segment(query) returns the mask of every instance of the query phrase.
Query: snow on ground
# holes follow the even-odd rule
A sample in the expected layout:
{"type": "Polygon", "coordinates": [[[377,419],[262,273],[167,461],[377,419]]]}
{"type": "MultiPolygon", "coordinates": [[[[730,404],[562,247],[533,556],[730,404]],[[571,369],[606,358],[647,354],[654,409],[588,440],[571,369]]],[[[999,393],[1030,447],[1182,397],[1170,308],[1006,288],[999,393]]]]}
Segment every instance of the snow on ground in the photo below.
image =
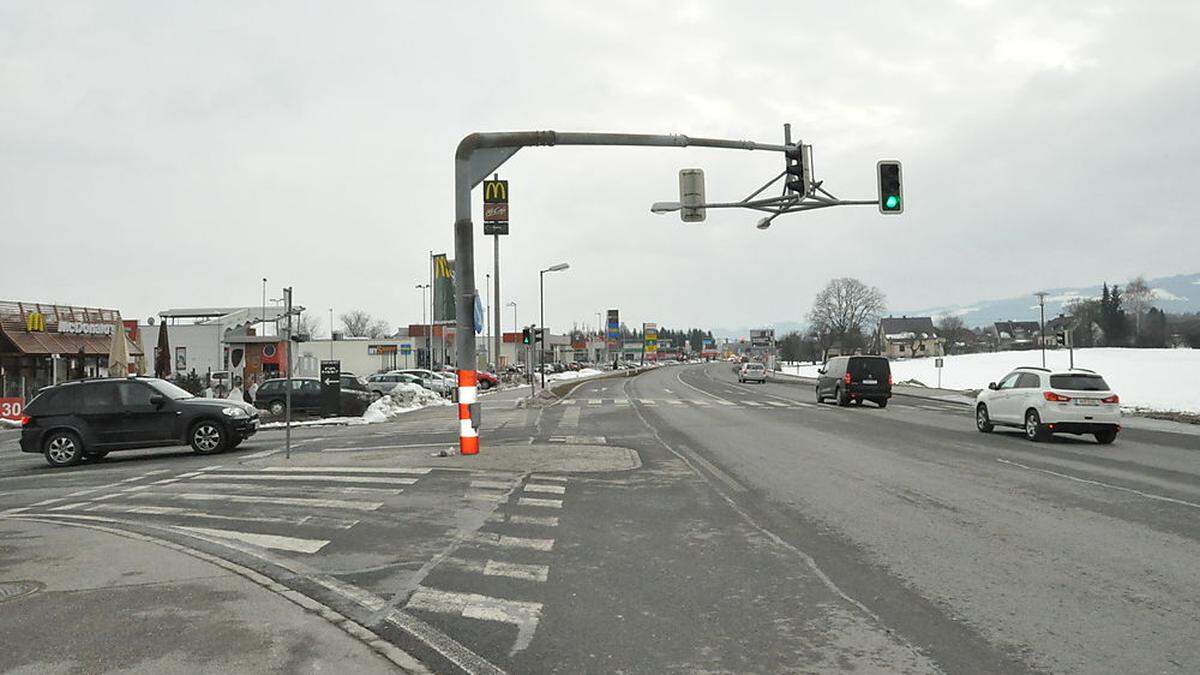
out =
{"type": "MultiPolygon", "coordinates": [[[[1075,366],[1097,371],[1120,397],[1123,408],[1145,410],[1200,413],[1200,350],[1167,349],[1090,348],[1075,350],[1075,366]]],[[[958,355],[945,357],[941,377],[942,389],[983,389],[990,382],[998,381],[1016,366],[1041,366],[1041,350],[1029,350],[958,355]]],[[[934,358],[891,361],[894,382],[901,383],[911,379],[930,387],[937,387],[938,375],[934,358]]],[[[1066,369],[1069,365],[1069,353],[1065,350],[1046,351],[1046,365],[1052,369],[1066,369]]],[[[813,377],[819,365],[784,365],[785,372],[813,377]]]]}
{"type": "MultiPolygon", "coordinates": [[[[386,422],[399,415],[434,406],[453,406],[452,401],[417,385],[407,385],[416,390],[406,390],[395,395],[385,395],[371,404],[361,417],[336,417],[296,421],[292,421],[292,427],[341,425],[361,425],[386,422]]],[[[260,429],[282,428],[286,426],[284,422],[271,422],[260,425],[260,429]]]]}
{"type": "Polygon", "coordinates": [[[546,381],[559,381],[570,380],[603,374],[603,371],[591,368],[583,368],[578,371],[567,371],[559,373],[546,374],[546,381]]]}
{"type": "Polygon", "coordinates": [[[19,421],[0,418],[0,429],[9,428],[19,428],[23,425],[19,421]]]}

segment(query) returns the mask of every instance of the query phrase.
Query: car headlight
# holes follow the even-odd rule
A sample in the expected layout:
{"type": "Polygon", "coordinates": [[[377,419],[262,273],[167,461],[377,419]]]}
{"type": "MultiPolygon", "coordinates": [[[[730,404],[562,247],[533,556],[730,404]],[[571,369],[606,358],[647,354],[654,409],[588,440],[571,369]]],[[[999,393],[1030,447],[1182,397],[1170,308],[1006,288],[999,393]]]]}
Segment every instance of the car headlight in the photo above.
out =
{"type": "Polygon", "coordinates": [[[234,407],[233,406],[229,407],[223,408],[222,413],[227,416],[237,418],[246,417],[247,415],[246,411],[239,407],[234,407]]]}

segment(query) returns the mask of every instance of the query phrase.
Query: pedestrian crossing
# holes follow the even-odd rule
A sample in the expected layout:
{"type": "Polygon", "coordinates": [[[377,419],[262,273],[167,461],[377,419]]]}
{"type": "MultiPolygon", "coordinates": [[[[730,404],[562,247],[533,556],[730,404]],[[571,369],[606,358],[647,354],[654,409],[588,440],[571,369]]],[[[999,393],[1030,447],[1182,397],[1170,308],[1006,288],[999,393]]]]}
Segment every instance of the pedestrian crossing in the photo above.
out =
{"type": "MultiPolygon", "coordinates": [[[[645,407],[676,409],[695,408],[706,409],[737,408],[762,411],[773,410],[790,410],[837,411],[838,407],[831,403],[819,404],[815,402],[768,399],[668,398],[646,398],[616,399],[572,398],[562,400],[559,405],[567,407],[568,411],[577,411],[583,408],[627,407],[633,405],[645,407]]],[[[897,401],[893,399],[893,405],[941,413],[970,411],[963,406],[950,402],[942,403],[924,400],[914,401],[897,401]]],[[[578,422],[577,412],[567,412],[573,422],[571,426],[575,426],[578,422]]]]}

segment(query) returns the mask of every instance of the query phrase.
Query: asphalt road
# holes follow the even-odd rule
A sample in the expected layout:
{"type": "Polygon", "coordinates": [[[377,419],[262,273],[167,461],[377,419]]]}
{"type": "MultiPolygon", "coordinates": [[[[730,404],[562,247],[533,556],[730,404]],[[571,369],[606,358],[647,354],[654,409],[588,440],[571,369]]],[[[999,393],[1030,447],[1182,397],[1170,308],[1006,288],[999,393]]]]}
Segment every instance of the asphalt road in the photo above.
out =
{"type": "MultiPolygon", "coordinates": [[[[296,430],[297,452],[285,459],[279,431],[264,432],[230,454],[199,458],[180,449],[115,453],[102,462],[53,471],[37,456],[14,453],[15,433],[0,433],[0,518],[129,532],[232,562],[349,618],[438,672],[829,672],[1200,672],[1196,514],[1200,508],[1199,437],[1160,431],[1129,430],[1111,447],[1069,438],[1035,446],[1014,433],[979,434],[964,406],[899,396],[888,407],[816,405],[811,388],[797,381],[738,385],[729,364],[661,368],[640,376],[586,381],[555,406],[527,411],[514,406],[520,393],[492,394],[484,399],[483,453],[475,458],[431,456],[456,438],[452,408],[421,411],[389,424],[296,430]]],[[[19,599],[0,603],[0,626],[20,620],[19,599]]],[[[213,645],[193,636],[185,648],[210,653],[213,645]]],[[[104,639],[98,627],[78,633],[79,642],[104,639]]],[[[0,671],[28,664],[10,662],[0,653],[0,671]]]]}

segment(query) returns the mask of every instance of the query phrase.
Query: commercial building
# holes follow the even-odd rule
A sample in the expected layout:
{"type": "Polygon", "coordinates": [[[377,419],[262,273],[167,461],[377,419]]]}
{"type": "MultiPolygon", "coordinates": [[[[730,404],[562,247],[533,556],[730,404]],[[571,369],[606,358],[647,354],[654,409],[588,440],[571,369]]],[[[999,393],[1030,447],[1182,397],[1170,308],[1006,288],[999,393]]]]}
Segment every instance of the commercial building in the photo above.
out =
{"type": "Polygon", "coordinates": [[[137,322],[124,322],[118,310],[18,301],[0,301],[0,398],[29,400],[42,388],[66,380],[106,375],[114,329],[125,332],[132,364],[127,364],[127,369],[136,371],[137,365],[144,362],[144,353],[135,340],[130,340],[129,334],[137,335],[137,322]]]}
{"type": "Polygon", "coordinates": [[[423,338],[340,338],[334,339],[322,339],[295,343],[295,375],[315,378],[319,374],[320,360],[339,360],[341,371],[365,377],[375,373],[398,369],[418,368],[417,344],[424,342],[423,338]]]}

